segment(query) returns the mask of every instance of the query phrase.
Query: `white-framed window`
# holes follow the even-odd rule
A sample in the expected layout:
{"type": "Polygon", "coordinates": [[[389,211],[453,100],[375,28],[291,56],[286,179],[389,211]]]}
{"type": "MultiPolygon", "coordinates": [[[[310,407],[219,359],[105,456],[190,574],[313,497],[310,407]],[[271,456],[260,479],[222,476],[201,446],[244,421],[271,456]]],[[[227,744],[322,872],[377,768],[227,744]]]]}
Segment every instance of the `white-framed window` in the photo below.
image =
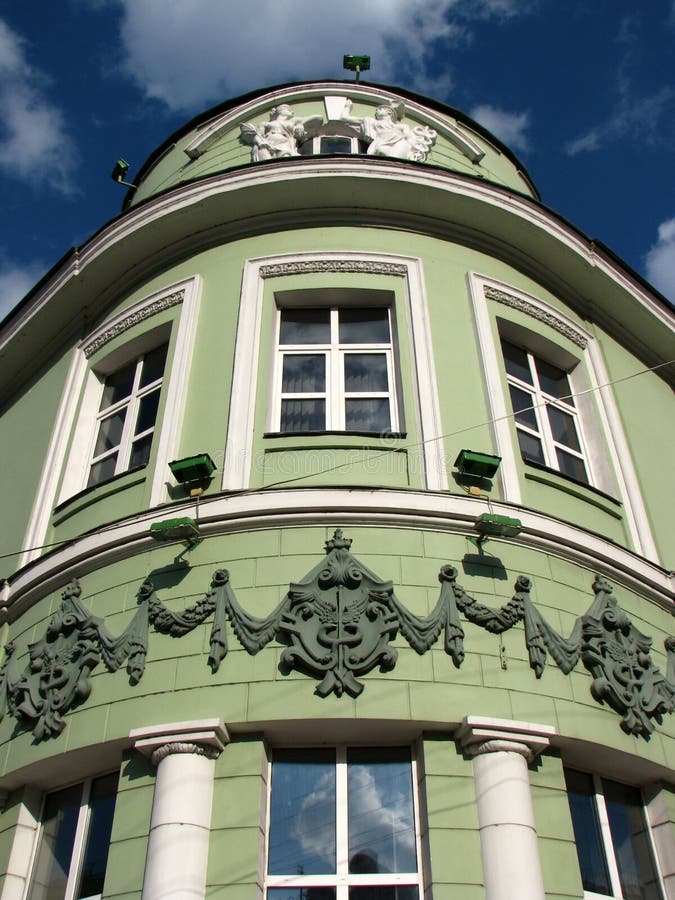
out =
{"type": "Polygon", "coordinates": [[[274,751],[271,764],[265,886],[267,900],[422,900],[422,887],[418,821],[415,790],[415,765],[408,747],[343,747],[328,747],[274,751]]]}
{"type": "Polygon", "coordinates": [[[593,900],[610,897],[619,900],[665,900],[641,793],[638,788],[566,767],[565,774],[568,797],[585,897],[593,900]]]}
{"type": "Polygon", "coordinates": [[[358,306],[332,307],[331,306],[281,308],[277,310],[277,334],[274,395],[273,430],[282,433],[341,431],[374,434],[397,432],[399,427],[391,306],[362,307],[358,306]]]}
{"type": "Polygon", "coordinates": [[[567,371],[528,350],[502,337],[501,344],[521,456],[527,462],[533,462],[558,471],[582,483],[590,482],[579,414],[567,371]]]}
{"type": "Polygon", "coordinates": [[[96,434],[86,487],[91,487],[124,472],[144,466],[149,460],[157,416],[168,347],[166,342],[159,346],[131,360],[102,379],[101,400],[97,417],[96,434]]]}
{"type": "Polygon", "coordinates": [[[44,802],[37,848],[26,900],[98,900],[103,890],[115,804],[118,776],[116,772],[108,775],[86,781],[47,795],[44,802]]]}

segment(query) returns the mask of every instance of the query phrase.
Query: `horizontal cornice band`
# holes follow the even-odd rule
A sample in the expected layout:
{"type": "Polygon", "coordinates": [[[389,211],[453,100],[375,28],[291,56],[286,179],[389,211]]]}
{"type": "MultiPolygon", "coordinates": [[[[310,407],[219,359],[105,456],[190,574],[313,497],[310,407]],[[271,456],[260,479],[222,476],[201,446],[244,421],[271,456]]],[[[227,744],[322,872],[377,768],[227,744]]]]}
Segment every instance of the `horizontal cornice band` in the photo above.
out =
{"type": "MultiPolygon", "coordinates": [[[[25,566],[13,576],[0,606],[1,620],[13,620],[42,597],[60,588],[71,579],[158,547],[150,535],[150,524],[171,517],[188,516],[199,519],[201,537],[300,526],[354,526],[432,530],[475,537],[476,517],[489,510],[484,500],[450,494],[409,491],[354,489],[307,489],[247,492],[200,498],[198,514],[194,502],[177,504],[125,519],[76,539],[25,566]]],[[[594,533],[547,515],[512,504],[490,501],[490,512],[520,518],[524,529],[518,537],[494,539],[535,551],[548,553],[605,576],[616,585],[629,589],[669,610],[673,611],[673,576],[652,562],[594,533]]]]}

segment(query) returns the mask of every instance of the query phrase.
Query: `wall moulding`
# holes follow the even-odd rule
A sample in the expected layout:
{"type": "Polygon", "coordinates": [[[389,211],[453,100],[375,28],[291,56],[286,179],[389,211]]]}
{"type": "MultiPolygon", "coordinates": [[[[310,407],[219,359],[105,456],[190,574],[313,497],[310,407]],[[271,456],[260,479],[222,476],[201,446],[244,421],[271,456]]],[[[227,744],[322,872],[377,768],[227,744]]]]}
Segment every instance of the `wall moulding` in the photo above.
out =
{"type": "MultiPolygon", "coordinates": [[[[412,491],[296,488],[291,490],[261,491],[200,499],[200,532],[206,538],[251,531],[302,526],[325,526],[326,516],[333,515],[346,525],[402,529],[410,528],[475,536],[474,526],[477,517],[487,510],[484,502],[463,496],[412,491]]],[[[632,591],[672,613],[674,580],[672,574],[642,556],[574,525],[514,504],[492,501],[492,512],[519,518],[524,526],[520,536],[503,542],[550,554],[592,572],[599,572],[618,586],[632,591]]],[[[160,510],[122,520],[106,531],[82,536],[20,568],[9,581],[9,589],[0,599],[0,622],[13,621],[27,609],[53,591],[60,590],[73,578],[157,548],[149,533],[151,524],[166,517],[160,510]]],[[[196,517],[195,503],[188,501],[172,506],[176,516],[196,517]]]]}
{"type": "Polygon", "coordinates": [[[278,668],[283,675],[296,671],[316,680],[315,693],[322,698],[361,695],[367,684],[361,679],[377,668],[383,674],[395,668],[399,652],[391,643],[400,635],[417,654],[424,655],[439,640],[455,668],[460,668],[466,656],[463,620],[498,635],[521,624],[530,666],[538,680],[543,677],[548,659],[567,676],[580,661],[592,676],[591,695],[597,703],[611,707],[620,717],[623,731],[648,740],[656,724],[675,709],[675,639],[667,637],[668,672],[664,676],[650,658],[652,639],[638,631],[618,602],[608,581],[597,575],[593,583],[594,600],[586,613],[577,619],[568,638],[552,627],[531,601],[532,580],[521,574],[516,580],[512,599],[497,609],[476,601],[457,583],[457,569],[446,564],[439,571],[440,592],[435,608],[424,618],[411,613],[395,594],[393,582],[383,580],[351,554],[351,542],[339,528],[325,544],[326,557],[299,581],[290,583],[287,594],[267,617],[258,619],[239,605],[227,569],[218,569],[205,596],[180,613],[170,609],[160,600],[151,581],[144,581],[137,594],[137,610],[124,631],[116,637],[80,602],[81,588],[75,580],[63,592],[61,605],[51,618],[42,638],[28,645],[28,661],[22,671],[17,664],[14,643],[7,643],[0,673],[0,720],[7,712],[17,721],[19,730],[30,729],[36,741],[58,736],[66,726],[65,715],[88,699],[92,689],[90,675],[101,661],[111,673],[126,665],[131,689],[144,675],[150,630],[179,639],[213,616],[206,664],[214,675],[229,655],[227,622],[244,649],[254,656],[274,640],[283,646],[278,668]]]}

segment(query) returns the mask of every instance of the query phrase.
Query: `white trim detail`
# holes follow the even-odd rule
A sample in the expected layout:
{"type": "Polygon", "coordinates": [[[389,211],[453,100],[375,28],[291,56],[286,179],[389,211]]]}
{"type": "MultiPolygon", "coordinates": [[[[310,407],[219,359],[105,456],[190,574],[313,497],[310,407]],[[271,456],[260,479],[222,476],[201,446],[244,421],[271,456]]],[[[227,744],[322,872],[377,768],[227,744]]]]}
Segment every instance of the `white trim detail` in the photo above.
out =
{"type": "MultiPolygon", "coordinates": [[[[502,385],[500,349],[495,345],[487,300],[495,300],[525,313],[570,339],[580,350],[580,357],[592,393],[597,399],[597,407],[580,412],[585,420],[595,417],[609,452],[611,469],[625,513],[626,524],[637,553],[660,562],[620,417],[611,390],[608,386],[609,379],[599,347],[592,334],[563,313],[539,299],[475,273],[469,275],[469,285],[477,334],[486,380],[486,391],[497,454],[501,456],[500,476],[506,500],[516,503],[522,502],[516,458],[510,423],[512,411],[507,402],[502,385]]],[[[587,458],[593,484],[609,493],[613,491],[607,473],[602,470],[600,454],[595,454],[591,445],[587,458]]],[[[579,388],[571,372],[572,387],[575,392],[579,388]]],[[[587,440],[593,435],[587,426],[584,430],[587,440]]]]}
{"type": "MultiPolygon", "coordinates": [[[[524,529],[517,538],[496,540],[552,554],[587,569],[589,573],[589,591],[593,573],[603,574],[617,587],[624,587],[672,611],[675,577],[652,562],[609,540],[570,523],[508,503],[459,495],[402,490],[336,489],[292,488],[199,498],[200,531],[203,537],[253,530],[313,525],[326,526],[328,516],[337,525],[424,529],[475,537],[475,523],[478,516],[487,511],[521,519],[524,529]]],[[[10,583],[10,595],[5,606],[0,608],[0,623],[17,615],[50,592],[58,590],[71,579],[157,547],[149,533],[150,525],[166,516],[166,510],[159,509],[128,518],[97,532],[83,535],[54,550],[46,557],[37,559],[13,576],[10,583]]],[[[172,505],[172,515],[197,517],[195,501],[187,501],[172,505]]]]}
{"type": "Polygon", "coordinates": [[[168,308],[183,302],[185,291],[181,290],[158,297],[152,301],[141,301],[107,323],[87,338],[82,350],[87,359],[116,337],[130,328],[168,308]]]}
{"type": "Polygon", "coordinates": [[[40,811],[42,804],[42,795],[34,788],[26,785],[18,813],[0,900],[22,900],[26,895],[36,849],[40,825],[40,811]]]}
{"type": "Polygon", "coordinates": [[[407,312],[411,342],[410,351],[413,366],[414,392],[419,410],[420,439],[423,443],[426,489],[431,490],[447,490],[448,485],[443,448],[440,410],[422,265],[419,258],[357,253],[331,253],[319,252],[247,260],[244,269],[236,344],[237,350],[234,368],[222,484],[222,490],[247,490],[250,485],[253,445],[253,437],[264,288],[264,279],[273,275],[323,271],[376,271],[399,276],[405,279],[407,312]]]}

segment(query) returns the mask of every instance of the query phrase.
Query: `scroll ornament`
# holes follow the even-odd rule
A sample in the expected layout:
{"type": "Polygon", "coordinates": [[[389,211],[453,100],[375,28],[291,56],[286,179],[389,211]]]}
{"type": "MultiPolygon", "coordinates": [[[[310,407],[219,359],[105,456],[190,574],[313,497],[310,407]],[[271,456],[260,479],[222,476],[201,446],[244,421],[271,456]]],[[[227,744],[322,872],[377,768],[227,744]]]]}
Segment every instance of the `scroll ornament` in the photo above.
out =
{"type": "Polygon", "coordinates": [[[619,605],[608,582],[598,575],[593,583],[594,601],[586,614],[577,619],[569,637],[558,635],[532,603],[530,578],[518,576],[512,599],[498,609],[480,604],[457,583],[457,570],[448,564],[439,570],[440,594],[434,610],[426,617],[415,616],[397,598],[391,581],[383,581],[351,554],[351,542],[338,529],[326,544],[326,558],[301,581],[290,584],[288,593],[266,618],[253,617],[238,604],[226,569],[215,571],[210,590],[198,603],[178,613],[163,605],[150,581],[143,582],[138,594],[138,609],[126,629],[116,638],[80,603],[80,587],[75,580],[63,591],[61,606],[49,622],[44,638],[28,646],[29,661],[22,673],[17,668],[14,645],[8,642],[0,672],[0,720],[8,711],[22,727],[30,728],[36,740],[59,735],[65,726],[65,715],[87,699],[91,691],[90,674],[101,661],[113,673],[125,664],[132,686],[143,677],[150,629],[178,639],[213,616],[208,664],[215,674],[228,652],[227,621],[247,653],[255,655],[274,639],[283,646],[279,667],[284,674],[296,670],[317,680],[316,693],[323,698],[331,694],[356,697],[365,689],[361,678],[377,667],[382,673],[395,668],[398,652],[390,643],[400,634],[419,655],[428,651],[443,633],[443,648],[458,669],[465,657],[463,619],[494,634],[501,634],[522,622],[529,663],[537,679],[542,677],[548,657],[566,675],[581,661],[592,677],[591,695],[599,704],[606,704],[620,715],[623,731],[648,739],[656,723],[675,708],[675,637],[665,641],[669,669],[664,677],[650,657],[652,641],[637,629],[619,605]]]}

